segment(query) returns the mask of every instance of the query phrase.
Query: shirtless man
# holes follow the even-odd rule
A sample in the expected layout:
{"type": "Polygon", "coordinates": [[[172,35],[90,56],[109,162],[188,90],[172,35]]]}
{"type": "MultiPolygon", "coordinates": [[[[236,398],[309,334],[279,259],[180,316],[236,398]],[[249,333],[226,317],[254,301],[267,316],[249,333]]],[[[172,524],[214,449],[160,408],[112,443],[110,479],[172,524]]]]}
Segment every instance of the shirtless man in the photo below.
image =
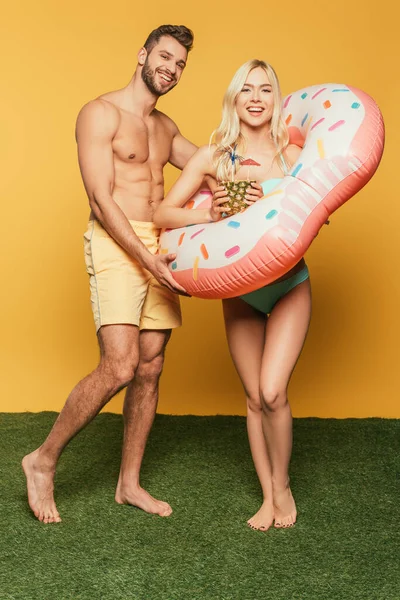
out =
{"type": "Polygon", "coordinates": [[[163,168],[168,161],[181,170],[197,148],[182,136],[174,122],[155,108],[158,98],[172,89],[180,80],[193,40],[193,33],[184,26],[165,25],[154,30],[138,53],[138,65],[130,83],[123,89],[105,94],[85,105],[78,116],[76,132],[80,167],[91,210],[89,225],[84,237],[87,270],[90,277],[91,298],[101,355],[99,365],[73,389],[45,442],[35,451],[23,458],[22,465],[26,476],[29,505],[36,517],[44,523],[61,522],[53,497],[53,483],[57,462],[64,448],[75,435],[90,422],[117,392],[127,386],[123,410],[124,422],[124,437],[121,466],[115,497],[117,503],[134,505],[150,513],[168,517],[173,511],[168,504],[154,498],[140,486],[139,475],[146,442],[154,419],[158,398],[158,383],[163,365],[164,352],[172,329],[181,325],[178,293],[186,293],[172,278],[168,266],[175,255],[156,255],[159,232],[152,222],[154,212],[164,196],[163,168]]]}

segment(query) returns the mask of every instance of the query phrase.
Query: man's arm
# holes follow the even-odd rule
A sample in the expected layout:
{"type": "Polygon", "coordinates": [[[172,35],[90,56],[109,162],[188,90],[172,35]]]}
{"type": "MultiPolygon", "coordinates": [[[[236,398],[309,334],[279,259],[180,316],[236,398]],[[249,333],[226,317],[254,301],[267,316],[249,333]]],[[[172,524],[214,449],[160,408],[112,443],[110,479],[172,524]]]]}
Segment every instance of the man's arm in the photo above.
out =
{"type": "Polygon", "coordinates": [[[210,222],[214,220],[210,214],[210,209],[194,209],[188,210],[182,207],[193,195],[200,187],[205,177],[212,174],[212,160],[211,162],[212,150],[207,146],[203,146],[197,150],[184,169],[182,173],[154,214],[154,221],[157,227],[162,227],[179,228],[190,224],[194,224],[210,222]]]}
{"type": "MultiPolygon", "coordinates": [[[[174,135],[169,162],[178,169],[183,170],[186,165],[194,154],[198,148],[197,146],[185,138],[180,132],[176,124],[172,122],[174,130],[174,135]]],[[[212,192],[214,193],[217,187],[217,182],[212,176],[206,175],[204,179],[212,192]]]]}
{"type": "Polygon", "coordinates": [[[132,229],[126,216],[112,197],[112,193],[114,185],[114,169],[112,141],[117,131],[119,122],[119,113],[112,105],[101,100],[94,100],[83,107],[78,116],[76,128],[76,134],[79,164],[85,188],[89,199],[89,203],[95,217],[120,246],[126,250],[128,254],[137,260],[163,284],[173,291],[185,292],[183,288],[174,281],[168,269],[168,262],[165,258],[152,255],[142,243],[132,229]]]}
{"type": "Polygon", "coordinates": [[[169,159],[169,162],[174,166],[182,171],[190,159],[194,154],[198,148],[197,146],[185,138],[180,132],[176,124],[171,121],[171,125],[173,130],[174,136],[172,142],[171,151],[169,159]]]}

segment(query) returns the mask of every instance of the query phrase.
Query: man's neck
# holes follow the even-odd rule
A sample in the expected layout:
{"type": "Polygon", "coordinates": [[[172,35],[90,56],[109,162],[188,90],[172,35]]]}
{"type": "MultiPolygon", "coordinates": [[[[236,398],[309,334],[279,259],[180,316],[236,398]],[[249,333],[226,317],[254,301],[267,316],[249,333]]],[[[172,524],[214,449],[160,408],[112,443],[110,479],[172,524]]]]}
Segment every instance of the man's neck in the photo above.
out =
{"type": "Polygon", "coordinates": [[[131,80],[124,90],[123,107],[126,110],[144,118],[148,117],[154,109],[158,101],[158,97],[151,93],[144,82],[139,71],[136,70],[131,80]]]}

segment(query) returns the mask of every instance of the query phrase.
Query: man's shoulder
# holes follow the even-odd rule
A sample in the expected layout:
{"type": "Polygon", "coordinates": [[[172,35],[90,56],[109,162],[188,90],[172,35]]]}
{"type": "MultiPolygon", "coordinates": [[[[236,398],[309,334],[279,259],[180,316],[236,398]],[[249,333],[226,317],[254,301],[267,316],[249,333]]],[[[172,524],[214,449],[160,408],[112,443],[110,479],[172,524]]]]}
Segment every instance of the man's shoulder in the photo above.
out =
{"type": "Polygon", "coordinates": [[[76,126],[77,132],[82,129],[87,130],[109,131],[112,132],[118,128],[119,120],[120,116],[117,107],[110,102],[101,97],[99,97],[90,101],[83,106],[78,114],[76,126]]]}
{"type": "Polygon", "coordinates": [[[174,136],[178,134],[179,133],[179,129],[175,122],[167,115],[161,111],[157,109],[154,109],[153,112],[154,116],[158,119],[159,119],[163,126],[167,128],[174,136]]]}
{"type": "Polygon", "coordinates": [[[86,103],[81,109],[78,115],[78,120],[80,117],[111,118],[119,118],[119,113],[118,108],[111,102],[104,97],[100,96],[86,103]]]}

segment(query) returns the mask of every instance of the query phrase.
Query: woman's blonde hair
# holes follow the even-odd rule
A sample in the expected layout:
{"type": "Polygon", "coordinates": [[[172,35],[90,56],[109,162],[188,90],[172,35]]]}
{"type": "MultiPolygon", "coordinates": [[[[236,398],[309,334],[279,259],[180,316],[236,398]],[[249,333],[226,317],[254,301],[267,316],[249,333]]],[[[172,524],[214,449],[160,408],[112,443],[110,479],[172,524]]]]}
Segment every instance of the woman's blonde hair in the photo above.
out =
{"type": "MultiPolygon", "coordinates": [[[[281,113],[282,98],[278,78],[272,66],[264,61],[253,59],[242,65],[236,72],[225,93],[223,100],[222,120],[219,126],[212,134],[217,147],[214,153],[214,164],[218,181],[226,181],[232,177],[232,153],[236,146],[240,152],[244,152],[246,145],[245,139],[240,130],[240,123],[236,108],[236,100],[244,85],[250,72],[254,69],[260,67],[265,71],[271,84],[274,101],[274,105],[270,130],[270,135],[276,146],[276,153],[274,160],[282,153],[289,143],[289,134],[281,113]]],[[[236,160],[233,165],[236,167],[236,160]]],[[[234,167],[233,172],[237,171],[234,167]]]]}

